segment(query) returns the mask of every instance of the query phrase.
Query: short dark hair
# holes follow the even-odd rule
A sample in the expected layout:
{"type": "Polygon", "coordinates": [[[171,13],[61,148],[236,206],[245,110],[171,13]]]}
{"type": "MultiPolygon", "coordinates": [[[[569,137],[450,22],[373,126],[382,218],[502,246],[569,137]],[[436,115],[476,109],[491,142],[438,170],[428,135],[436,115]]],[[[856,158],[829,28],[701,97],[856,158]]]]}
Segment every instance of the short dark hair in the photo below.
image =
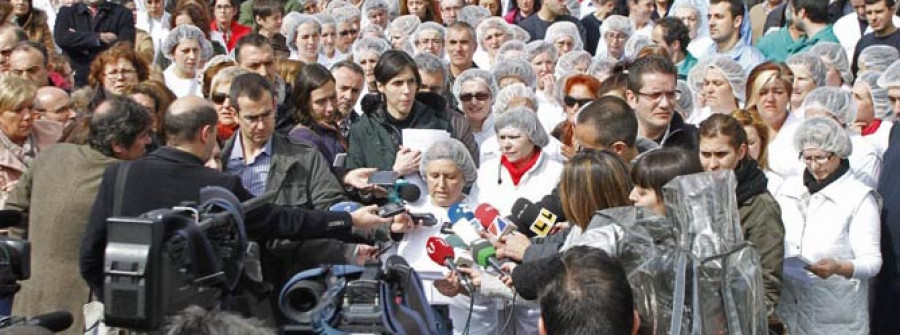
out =
{"type": "Polygon", "coordinates": [[[166,111],[164,120],[167,143],[174,145],[190,141],[195,138],[200,130],[206,126],[216,126],[218,117],[214,107],[208,104],[199,104],[189,110],[173,111],[172,108],[166,111]]]}
{"type": "Polygon", "coordinates": [[[336,63],[331,67],[330,71],[333,73],[342,68],[346,68],[355,73],[359,75],[364,76],[365,74],[364,69],[360,65],[355,62],[348,60],[343,60],[336,63]]]}
{"type": "Polygon", "coordinates": [[[739,16],[741,16],[744,21],[748,20],[747,19],[743,2],[740,0],[710,0],[709,4],[711,5],[715,4],[724,3],[728,3],[730,6],[730,13],[733,19],[739,16]]]}
{"type": "Polygon", "coordinates": [[[374,74],[376,81],[381,84],[386,84],[392,79],[398,75],[405,69],[409,68],[413,72],[417,84],[421,84],[421,78],[414,60],[405,52],[397,50],[388,50],[380,57],[374,69],[374,74]]]}
{"type": "Polygon", "coordinates": [[[254,32],[246,35],[238,40],[235,46],[234,51],[234,58],[236,63],[240,64],[240,57],[242,49],[247,46],[251,46],[257,48],[268,48],[274,51],[274,48],[272,47],[268,38],[264,36],[254,32]]]}
{"type": "Polygon", "coordinates": [[[636,59],[628,70],[628,74],[627,89],[633,92],[639,92],[644,85],[643,80],[643,74],[654,74],[654,73],[670,75],[677,77],[677,69],[669,58],[656,55],[652,55],[636,59]]]}
{"type": "Polygon", "coordinates": [[[634,326],[634,304],[632,291],[624,269],[620,262],[606,254],[603,250],[585,246],[576,246],[564,252],[559,261],[551,262],[551,281],[540,291],[539,300],[544,327],[547,334],[602,334],[623,335],[630,334],[634,326]]]}
{"type": "Polygon", "coordinates": [[[891,8],[895,6],[895,0],[865,0],[865,4],[867,5],[871,5],[876,4],[883,1],[887,7],[891,8]]]}
{"type": "Polygon", "coordinates": [[[801,9],[805,10],[810,20],[815,23],[827,23],[829,19],[828,14],[828,1],[814,0],[792,0],[791,3],[792,4],[794,13],[796,13],[801,9]]]}
{"type": "Polygon", "coordinates": [[[46,68],[49,62],[49,57],[46,49],[43,44],[34,41],[26,40],[27,41],[22,41],[16,44],[12,52],[19,51],[25,51],[36,50],[42,55],[43,59],[43,64],[46,68]]]}
{"type": "Polygon", "coordinates": [[[245,97],[258,102],[266,96],[263,94],[267,94],[271,97],[275,96],[272,84],[264,77],[256,73],[244,73],[234,78],[230,87],[229,94],[229,98],[236,113],[240,113],[239,105],[237,102],[239,97],[245,97]]]}
{"type": "Polygon", "coordinates": [[[144,131],[149,130],[152,120],[150,113],[141,105],[126,97],[115,95],[110,95],[101,103],[91,116],[90,123],[90,129],[87,141],[90,147],[110,157],[114,157],[113,144],[130,147],[144,131]],[[98,109],[107,105],[102,111],[98,109]]]}
{"type": "Polygon", "coordinates": [[[720,114],[716,113],[700,123],[698,132],[700,140],[707,138],[711,138],[719,136],[724,136],[729,138],[729,145],[736,149],[743,144],[748,144],[747,135],[742,124],[735,118],[727,114],[720,114]]]}
{"type": "Polygon", "coordinates": [[[583,126],[593,128],[596,142],[608,148],[616,142],[621,141],[625,143],[627,147],[631,148],[635,147],[638,128],[638,122],[633,110],[623,99],[615,96],[603,96],[596,101],[585,106],[577,115],[576,123],[579,127],[583,126]]]}
{"type": "Polygon", "coordinates": [[[663,36],[663,40],[670,45],[676,41],[680,42],[679,50],[684,53],[687,53],[687,48],[690,42],[690,38],[689,31],[685,24],[680,20],[673,17],[667,17],[657,21],[656,25],[664,30],[663,36]]]}
{"type": "Polygon", "coordinates": [[[445,35],[445,39],[449,34],[449,30],[458,30],[462,29],[467,31],[474,42],[477,43],[477,37],[475,28],[467,22],[458,21],[448,26],[445,35]]]}
{"type": "Polygon", "coordinates": [[[277,13],[283,13],[284,11],[282,3],[276,0],[252,0],[251,9],[255,25],[255,18],[258,16],[262,18],[266,18],[276,14],[277,13]]]}
{"type": "Polygon", "coordinates": [[[662,147],[645,153],[638,157],[631,171],[631,177],[635,186],[654,190],[658,198],[662,201],[662,187],[667,183],[676,177],[696,173],[703,172],[702,166],[699,160],[699,155],[696,153],[677,148],[672,148],[662,147]]]}
{"type": "Polygon", "coordinates": [[[322,65],[315,63],[305,65],[296,79],[293,86],[294,104],[294,114],[298,122],[305,126],[310,126],[314,123],[309,106],[312,91],[321,87],[327,83],[336,81],[333,75],[322,65]]]}

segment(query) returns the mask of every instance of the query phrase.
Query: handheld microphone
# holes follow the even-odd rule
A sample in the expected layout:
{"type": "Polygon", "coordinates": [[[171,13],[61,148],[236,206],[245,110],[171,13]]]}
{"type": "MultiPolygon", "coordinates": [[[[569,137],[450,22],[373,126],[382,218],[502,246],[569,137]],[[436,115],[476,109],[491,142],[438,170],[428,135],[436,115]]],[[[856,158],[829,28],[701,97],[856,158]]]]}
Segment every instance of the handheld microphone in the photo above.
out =
{"type": "Polygon", "coordinates": [[[454,224],[461,220],[465,220],[469,221],[475,218],[474,213],[469,209],[467,205],[460,203],[455,203],[448,208],[448,218],[450,222],[454,224]]]}
{"type": "Polygon", "coordinates": [[[520,198],[513,204],[511,218],[513,222],[517,223],[519,231],[529,237],[537,236],[542,237],[547,236],[553,226],[557,223],[558,215],[551,211],[543,207],[539,206],[524,198],[520,198]]]}
{"type": "Polygon", "coordinates": [[[516,229],[515,225],[511,224],[502,217],[497,209],[491,205],[486,203],[483,203],[476,206],[475,217],[481,224],[484,231],[495,237],[499,237],[516,229]]]}
{"type": "Polygon", "coordinates": [[[355,202],[347,201],[343,201],[345,202],[340,202],[333,205],[328,209],[329,211],[340,212],[353,212],[364,206],[362,204],[355,202]]]}
{"type": "Polygon", "coordinates": [[[421,196],[421,191],[418,186],[403,179],[398,179],[392,186],[388,188],[388,202],[399,203],[404,201],[409,203],[416,202],[421,196]]]}
{"type": "Polygon", "coordinates": [[[426,245],[426,251],[430,259],[436,263],[449,268],[453,271],[459,274],[462,281],[470,291],[472,287],[466,275],[458,271],[458,269],[454,261],[455,255],[453,249],[447,241],[439,237],[433,236],[428,238],[426,245]]]}
{"type": "Polygon", "coordinates": [[[499,273],[509,274],[501,268],[499,262],[496,258],[496,251],[493,245],[488,241],[482,239],[471,246],[471,250],[476,263],[483,267],[487,268],[489,266],[499,273]]]}

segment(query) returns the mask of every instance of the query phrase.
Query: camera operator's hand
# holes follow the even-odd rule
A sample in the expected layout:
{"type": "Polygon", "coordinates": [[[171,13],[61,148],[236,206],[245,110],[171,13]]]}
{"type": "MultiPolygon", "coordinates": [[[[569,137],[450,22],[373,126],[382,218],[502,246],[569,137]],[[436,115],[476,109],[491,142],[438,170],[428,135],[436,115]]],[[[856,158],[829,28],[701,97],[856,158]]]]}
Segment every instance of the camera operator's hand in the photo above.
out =
{"type": "Polygon", "coordinates": [[[365,229],[369,229],[377,227],[378,225],[391,223],[392,219],[390,218],[382,218],[377,214],[378,206],[374,205],[363,207],[351,213],[352,222],[354,227],[365,229]]]}
{"type": "Polygon", "coordinates": [[[507,262],[501,265],[501,269],[510,275],[504,274],[500,276],[500,280],[508,287],[512,289],[515,289],[513,282],[512,276],[511,275],[518,264],[514,262],[507,262]]]}
{"type": "Polygon", "coordinates": [[[460,274],[467,275],[469,276],[473,289],[478,290],[480,286],[482,278],[482,272],[476,268],[464,267],[458,267],[460,274]]]}
{"type": "Polygon", "coordinates": [[[434,281],[434,287],[443,295],[449,297],[454,297],[459,294],[462,290],[462,286],[455,273],[456,272],[451,272],[444,276],[445,278],[434,281]]]}
{"type": "Polygon", "coordinates": [[[410,215],[404,212],[405,213],[398,214],[393,217],[393,221],[390,227],[390,231],[393,233],[405,233],[411,229],[413,229],[418,223],[414,222],[410,215]]]}
{"type": "Polygon", "coordinates": [[[404,147],[401,147],[397,154],[392,170],[397,172],[401,176],[405,176],[418,171],[421,158],[421,152],[419,151],[404,147]]]}
{"type": "Polygon", "coordinates": [[[512,233],[501,236],[498,244],[496,248],[497,258],[506,258],[518,261],[522,261],[526,249],[531,245],[531,241],[525,235],[518,232],[512,232],[512,233]]]}
{"type": "Polygon", "coordinates": [[[364,265],[367,261],[374,260],[377,258],[379,251],[379,247],[363,244],[357,244],[356,251],[356,258],[355,260],[357,265],[364,265]]]}
{"type": "Polygon", "coordinates": [[[377,171],[377,168],[357,168],[359,169],[354,169],[347,172],[343,179],[343,184],[348,185],[360,190],[364,190],[369,191],[375,186],[371,184],[368,181],[370,177],[373,172],[377,171]]]}

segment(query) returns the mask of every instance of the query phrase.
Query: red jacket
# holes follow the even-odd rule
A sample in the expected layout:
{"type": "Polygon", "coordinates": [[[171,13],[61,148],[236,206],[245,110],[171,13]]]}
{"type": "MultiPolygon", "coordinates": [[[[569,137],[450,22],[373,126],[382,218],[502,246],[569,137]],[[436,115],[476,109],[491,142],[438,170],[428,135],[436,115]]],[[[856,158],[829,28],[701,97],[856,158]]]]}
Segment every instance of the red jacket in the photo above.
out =
{"type": "MultiPolygon", "coordinates": [[[[238,40],[243,37],[251,33],[253,31],[249,27],[239,24],[234,20],[232,20],[229,31],[230,31],[230,36],[225,36],[223,33],[223,38],[226,43],[226,48],[228,52],[231,52],[234,48],[238,40]]],[[[213,32],[218,32],[222,33],[217,27],[217,23],[213,20],[210,24],[210,30],[213,32]]]]}

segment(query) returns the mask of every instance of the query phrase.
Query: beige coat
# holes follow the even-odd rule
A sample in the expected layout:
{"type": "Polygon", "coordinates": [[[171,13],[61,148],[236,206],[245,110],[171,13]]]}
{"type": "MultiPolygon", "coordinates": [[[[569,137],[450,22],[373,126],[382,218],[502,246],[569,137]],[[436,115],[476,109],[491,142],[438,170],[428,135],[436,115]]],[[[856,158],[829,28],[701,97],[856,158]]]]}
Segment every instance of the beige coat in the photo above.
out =
{"type": "Polygon", "coordinates": [[[105,168],[119,160],[104,155],[86,145],[58,144],[41,153],[10,195],[6,208],[24,211],[29,215],[28,238],[32,244],[31,279],[21,282],[22,290],[16,295],[13,306],[13,314],[28,316],[63,310],[71,312],[75,321],[65,334],[80,334],[83,327],[82,305],[87,301],[89,290],[79,271],[79,245],[105,168]]]}
{"type": "MultiPolygon", "coordinates": [[[[0,145],[0,207],[4,204],[10,192],[28,167],[10,151],[0,145]]],[[[48,120],[34,120],[32,135],[35,140],[35,150],[37,156],[42,151],[57,142],[61,136],[63,125],[57,122],[48,120]]]]}

